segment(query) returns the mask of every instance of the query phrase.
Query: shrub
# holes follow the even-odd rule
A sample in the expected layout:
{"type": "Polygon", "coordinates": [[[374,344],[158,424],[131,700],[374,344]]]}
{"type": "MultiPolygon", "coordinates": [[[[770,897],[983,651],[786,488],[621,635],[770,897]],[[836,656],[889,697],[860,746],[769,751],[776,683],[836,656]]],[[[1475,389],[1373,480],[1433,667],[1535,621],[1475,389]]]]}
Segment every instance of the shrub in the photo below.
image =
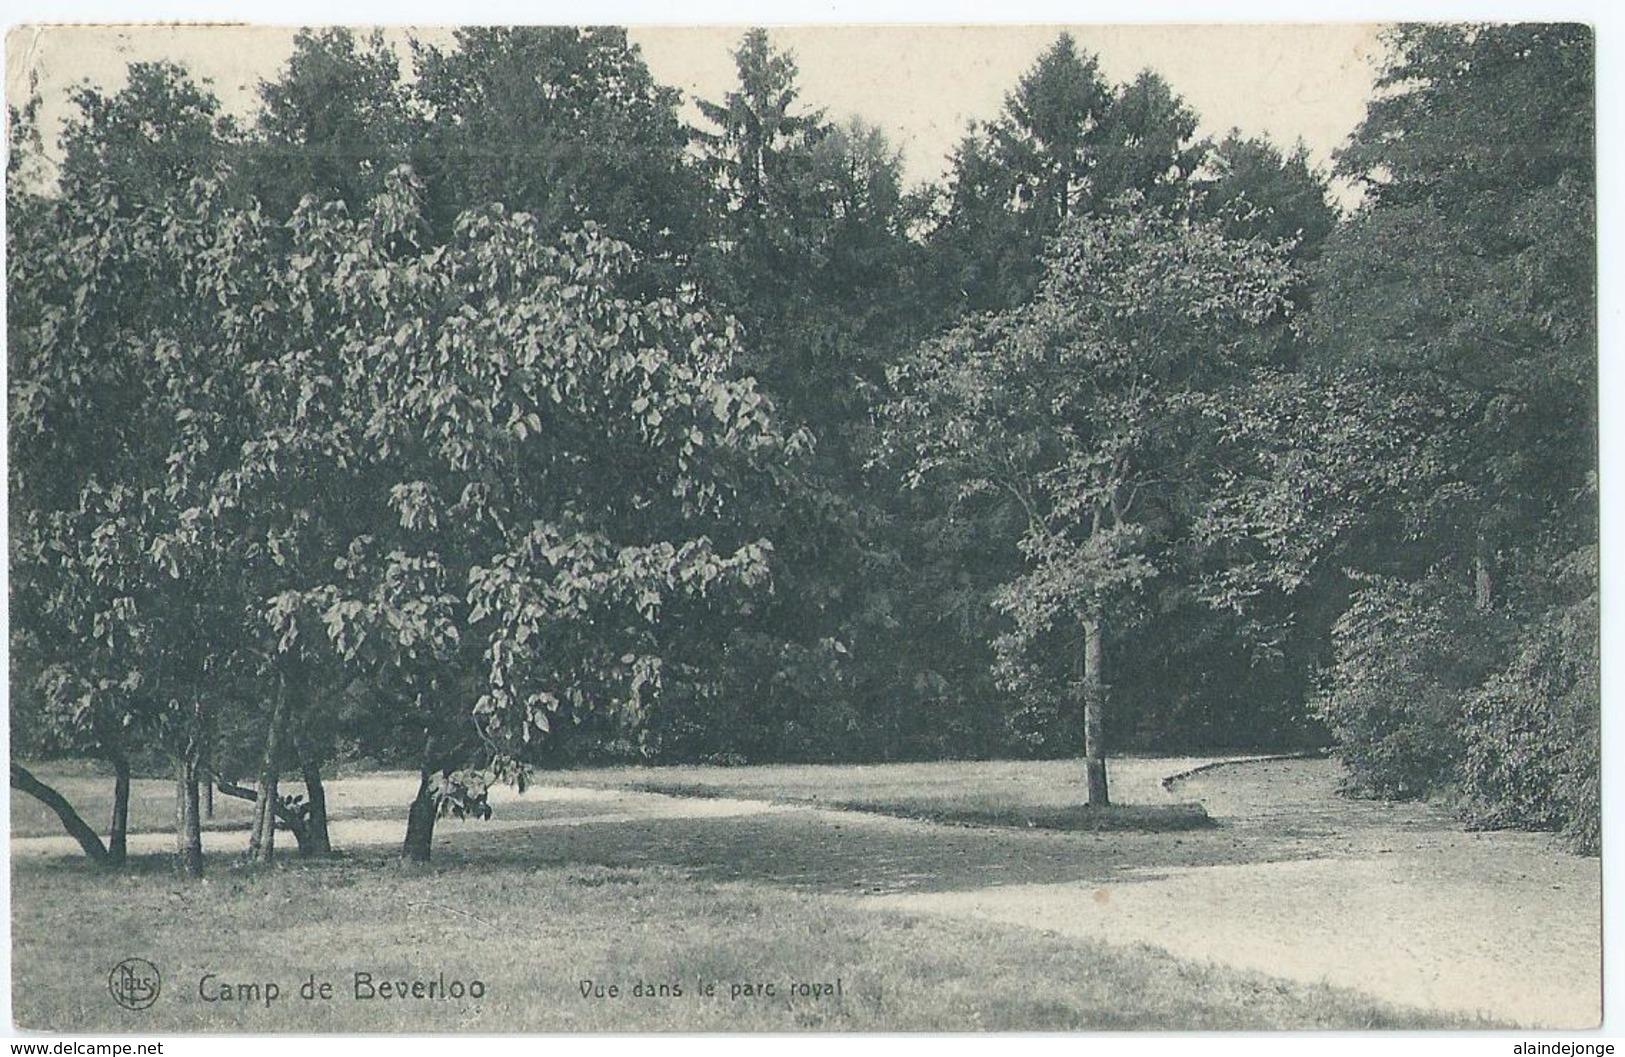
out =
{"type": "Polygon", "coordinates": [[[1533,622],[1521,637],[1510,663],[1468,698],[1461,719],[1463,750],[1462,812],[1471,823],[1488,828],[1558,829],[1574,849],[1595,855],[1600,843],[1600,644],[1596,594],[1533,622]]]}
{"type": "Polygon", "coordinates": [[[1476,610],[1466,589],[1436,576],[1416,582],[1382,578],[1369,578],[1335,626],[1336,661],[1315,707],[1337,743],[1337,753],[1347,769],[1346,790],[1356,795],[1401,799],[1426,797],[1454,789],[1462,781],[1462,708],[1467,697],[1497,665],[1506,635],[1504,617],[1476,610]]]}

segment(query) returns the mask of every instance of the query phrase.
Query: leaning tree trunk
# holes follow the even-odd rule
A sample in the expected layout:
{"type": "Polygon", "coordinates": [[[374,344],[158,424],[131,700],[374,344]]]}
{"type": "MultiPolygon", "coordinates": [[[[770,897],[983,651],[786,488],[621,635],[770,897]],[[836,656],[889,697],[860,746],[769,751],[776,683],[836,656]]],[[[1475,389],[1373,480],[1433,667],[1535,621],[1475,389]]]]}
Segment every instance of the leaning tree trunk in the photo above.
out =
{"type": "Polygon", "coordinates": [[[85,822],[68,800],[53,788],[41,781],[19,763],[12,761],[10,765],[10,782],[13,787],[38,799],[55,813],[67,831],[81,847],[90,861],[98,866],[108,865],[108,852],[95,830],[85,822]]]}
{"type": "Polygon", "coordinates": [[[176,779],[176,816],[177,870],[183,877],[198,878],[204,874],[204,859],[200,824],[199,763],[195,752],[189,750],[182,753],[177,762],[176,779]]]}
{"type": "Polygon", "coordinates": [[[252,831],[248,851],[248,859],[251,863],[267,865],[274,861],[277,808],[279,801],[279,773],[282,748],[281,744],[287,721],[287,689],[285,679],[279,676],[259,777],[252,831]]]}
{"type": "Polygon", "coordinates": [[[1087,802],[1090,807],[1106,807],[1109,803],[1104,729],[1105,689],[1102,674],[1101,616],[1096,611],[1082,621],[1084,658],[1082,681],[1084,740],[1084,763],[1087,788],[1087,802]]]}
{"type": "Polygon", "coordinates": [[[128,759],[121,754],[115,754],[112,760],[115,772],[114,796],[110,824],[108,846],[108,864],[114,866],[121,866],[126,862],[129,806],[131,785],[131,768],[128,759]]]}
{"type": "Polygon", "coordinates": [[[402,862],[410,864],[425,864],[430,861],[434,827],[438,811],[433,791],[432,773],[427,767],[421,771],[420,787],[409,809],[407,830],[401,853],[402,862]]]}

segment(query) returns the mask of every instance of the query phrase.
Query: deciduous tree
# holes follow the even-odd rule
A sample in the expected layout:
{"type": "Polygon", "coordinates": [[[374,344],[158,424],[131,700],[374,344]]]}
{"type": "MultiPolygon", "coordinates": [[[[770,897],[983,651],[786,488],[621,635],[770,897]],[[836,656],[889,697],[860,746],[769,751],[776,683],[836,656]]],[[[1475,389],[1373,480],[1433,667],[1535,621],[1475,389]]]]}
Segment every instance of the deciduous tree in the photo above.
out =
{"type": "Polygon", "coordinates": [[[998,603],[1011,622],[999,645],[1007,685],[1030,696],[1063,688],[1081,698],[1089,803],[1108,802],[1105,766],[1106,654],[1115,626],[1130,624],[1149,585],[1182,583],[1181,551],[1212,440],[1201,409],[1246,383],[1266,342],[1258,330],[1279,310],[1290,275],[1279,250],[1263,242],[1229,240],[1215,226],[1167,216],[1139,201],[1124,201],[1103,217],[1070,222],[1047,256],[1044,280],[1033,302],[1002,314],[970,320],[927,345],[896,375],[901,397],[892,407],[896,444],[906,444],[918,460],[910,475],[916,484],[944,475],[960,500],[1010,502],[1025,515],[1019,546],[1026,568],[999,590],[998,603]]]}
{"type": "Polygon", "coordinates": [[[777,444],[763,396],[730,371],[737,338],[688,291],[646,300],[623,293],[641,281],[630,249],[590,228],[554,241],[539,218],[493,206],[463,215],[449,244],[429,246],[419,187],[403,169],[362,218],[327,209],[296,215],[286,308],[325,335],[333,360],[333,422],[353,423],[350,538],[330,582],[285,597],[290,619],[321,627],[337,652],[392,701],[398,727],[416,737],[423,784],[411,814],[406,857],[427,858],[433,818],[443,804],[478,803],[484,781],[523,772],[530,746],[589,713],[643,708],[661,682],[660,613],[674,597],[720,598],[767,576],[768,541],[731,532],[719,513],[777,444]]]}

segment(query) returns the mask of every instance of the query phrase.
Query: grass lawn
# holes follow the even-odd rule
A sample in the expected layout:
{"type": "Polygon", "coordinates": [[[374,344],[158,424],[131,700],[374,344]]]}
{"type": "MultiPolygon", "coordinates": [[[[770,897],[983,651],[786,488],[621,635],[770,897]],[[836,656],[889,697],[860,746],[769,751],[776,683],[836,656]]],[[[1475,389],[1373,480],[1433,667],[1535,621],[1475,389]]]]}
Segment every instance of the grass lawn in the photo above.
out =
{"type": "Polygon", "coordinates": [[[1351,992],[1288,984],[1265,976],[1185,963],[1147,948],[1116,948],[1015,927],[967,923],[862,908],[850,897],[788,890],[763,883],[703,881],[668,867],[621,868],[520,862],[447,863],[420,873],[400,872],[379,854],[318,863],[289,862],[265,874],[218,869],[205,884],[173,880],[162,857],[141,860],[124,876],[99,875],[76,860],[19,860],[13,867],[13,1004],[17,1026],[39,1030],[147,1032],[365,1031],[890,1030],[996,1030],[1478,1027],[1477,1022],[1392,1008],[1351,992]],[[382,979],[482,981],[483,999],[356,999],[355,972],[382,979]],[[111,967],[130,955],[149,959],[163,971],[163,991],[150,1010],[127,1012],[111,1002],[106,982],[111,967]],[[208,1002],[225,985],[260,984],[258,1000],[208,1002]],[[298,989],[309,977],[335,985],[332,1000],[303,1000],[298,989]],[[683,995],[635,996],[637,984],[680,985],[683,995]],[[274,981],[281,996],[263,1000],[274,981]]]}
{"type": "MultiPolygon", "coordinates": [[[[1181,959],[1154,948],[1107,944],[1084,932],[951,917],[875,900],[889,893],[1005,891],[1006,886],[1093,886],[1180,869],[1301,859],[1325,848],[1311,832],[1276,822],[1176,832],[1059,832],[1025,824],[1046,812],[1076,811],[1083,787],[1076,761],[885,765],[872,767],[622,768],[542,774],[533,793],[498,792],[495,823],[442,821],[430,870],[404,873],[393,865],[413,776],[375,773],[334,780],[328,790],[343,854],[323,863],[286,856],[276,870],[252,874],[234,866],[231,837],[211,836],[211,876],[199,885],[175,880],[166,855],[136,855],[124,874],[98,874],[81,859],[36,851],[13,855],[13,1008],[19,1027],[60,1031],[273,1031],[995,1030],[1480,1028],[1481,1021],[1390,1005],[1364,994],[1181,959]],[[148,958],[164,972],[164,991],[151,1010],[129,1013],[112,1003],[107,974],[126,957],[148,958]],[[357,1000],[355,972],[374,979],[483,982],[483,997],[357,1000]],[[969,820],[989,808],[1004,825],[945,826],[884,816],[969,820]],[[256,986],[260,1001],[214,1001],[224,984],[256,986]],[[334,987],[330,1000],[299,998],[299,985],[313,977],[334,987]],[[865,809],[866,814],[773,807],[763,801],[865,809]],[[651,997],[635,993],[638,984],[668,987],[651,997]],[[279,999],[265,1003],[266,982],[277,984],[279,999]]],[[[1114,760],[1113,792],[1126,814],[1175,804],[1159,782],[1186,760],[1114,760]]],[[[148,850],[167,846],[173,786],[157,779],[135,782],[131,817],[148,850]]],[[[92,767],[41,766],[38,771],[103,826],[112,782],[92,767]]],[[[26,796],[13,796],[13,836],[60,836],[57,819],[26,796]]],[[[242,826],[249,805],[219,797],[217,827],[242,826]]]]}

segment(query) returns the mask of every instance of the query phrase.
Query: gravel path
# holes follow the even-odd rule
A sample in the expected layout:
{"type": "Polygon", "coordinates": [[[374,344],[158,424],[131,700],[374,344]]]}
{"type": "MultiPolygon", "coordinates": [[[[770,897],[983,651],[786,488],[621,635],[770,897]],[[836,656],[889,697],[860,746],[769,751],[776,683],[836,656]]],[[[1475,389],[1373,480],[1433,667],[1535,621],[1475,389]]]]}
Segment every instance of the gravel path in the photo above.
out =
{"type": "Polygon", "coordinates": [[[1176,796],[1201,799],[1237,842],[1291,834],[1292,845],[1311,856],[1219,865],[1130,866],[1111,880],[981,887],[969,890],[885,895],[867,901],[887,908],[1019,924],[1060,934],[1155,946],[1182,957],[1254,970],[1299,981],[1351,987],[1397,1003],[1484,1015],[1534,1028],[1596,1028],[1601,1018],[1601,897],[1599,860],[1564,855],[1540,834],[1461,832],[1453,821],[1427,806],[1350,802],[1335,796],[1335,771],[1327,761],[1280,761],[1214,769],[1175,784],[1176,796]]]}

